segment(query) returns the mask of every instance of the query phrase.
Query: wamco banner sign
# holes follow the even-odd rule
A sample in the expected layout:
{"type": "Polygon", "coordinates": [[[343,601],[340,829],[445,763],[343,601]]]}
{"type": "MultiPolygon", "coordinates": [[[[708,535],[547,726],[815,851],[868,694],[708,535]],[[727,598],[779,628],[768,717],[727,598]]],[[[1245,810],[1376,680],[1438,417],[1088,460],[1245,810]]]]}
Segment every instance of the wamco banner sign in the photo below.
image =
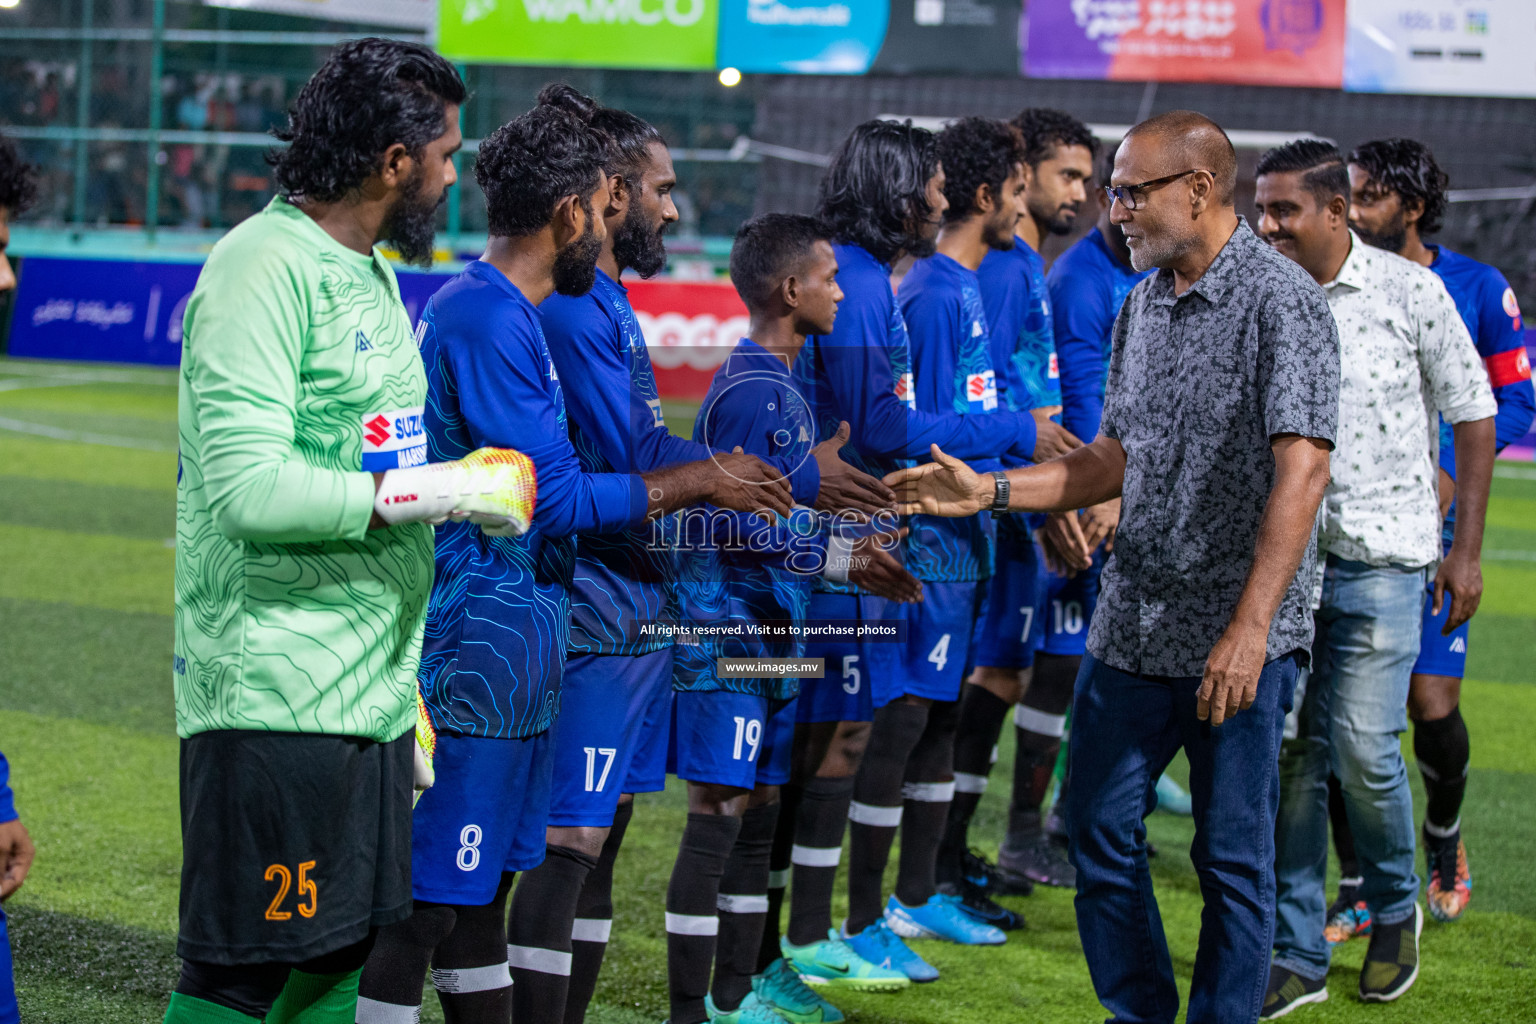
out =
{"type": "Polygon", "coordinates": [[[715,68],[720,0],[440,0],[437,49],[451,59],[470,62],[676,70],[702,70],[715,68]]]}

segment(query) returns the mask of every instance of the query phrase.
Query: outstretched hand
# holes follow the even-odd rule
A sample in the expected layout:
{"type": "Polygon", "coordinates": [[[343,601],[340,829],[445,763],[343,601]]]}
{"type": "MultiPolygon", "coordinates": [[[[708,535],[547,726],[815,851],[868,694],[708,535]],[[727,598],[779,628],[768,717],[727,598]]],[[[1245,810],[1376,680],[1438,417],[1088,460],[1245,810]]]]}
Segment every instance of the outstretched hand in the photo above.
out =
{"type": "Polygon", "coordinates": [[[736,446],[731,453],[717,453],[711,458],[717,474],[710,489],[708,501],[717,507],[743,512],[758,512],[766,509],[786,517],[794,506],[790,483],[777,470],[755,456],[744,453],[742,447],[736,446]]]}
{"type": "Polygon", "coordinates": [[[14,819],[0,824],[0,900],[7,899],[21,887],[31,867],[35,854],[35,848],[27,830],[19,820],[14,819]]]}
{"type": "Polygon", "coordinates": [[[868,515],[893,508],[896,494],[880,480],[857,469],[841,458],[840,449],[850,441],[851,427],[846,421],[840,423],[836,435],[815,446],[812,452],[820,472],[820,486],[814,506],[817,510],[832,513],[854,511],[868,515]]]}
{"type": "Polygon", "coordinates": [[[932,463],[896,471],[886,476],[884,482],[896,492],[899,512],[904,515],[924,514],[956,518],[970,516],[988,507],[995,493],[995,481],[989,476],[984,477],[976,473],[963,461],[947,455],[936,444],[931,446],[932,463]]]}
{"type": "Polygon", "coordinates": [[[908,529],[904,527],[892,533],[877,534],[861,538],[851,552],[851,564],[848,576],[849,581],[877,595],[899,603],[913,603],[922,601],[922,584],[905,567],[896,554],[898,542],[908,534],[908,529]]]}

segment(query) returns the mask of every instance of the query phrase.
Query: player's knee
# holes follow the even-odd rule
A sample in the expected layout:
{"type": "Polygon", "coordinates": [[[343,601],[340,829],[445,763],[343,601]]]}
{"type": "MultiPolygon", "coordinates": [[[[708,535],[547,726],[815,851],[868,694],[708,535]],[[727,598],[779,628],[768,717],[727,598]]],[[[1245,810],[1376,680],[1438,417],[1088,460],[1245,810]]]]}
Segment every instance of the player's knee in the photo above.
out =
{"type": "Polygon", "coordinates": [[[980,666],[975,668],[968,680],[970,684],[986,690],[1007,704],[1017,703],[1025,694],[1032,672],[1031,668],[1019,669],[990,666],[980,666]]]}
{"type": "Polygon", "coordinates": [[[1447,717],[1454,712],[1459,705],[1461,679],[1449,676],[1415,674],[1411,680],[1408,707],[1410,717],[1416,722],[1436,721],[1447,717]]]}
{"type": "Polygon", "coordinates": [[[820,765],[814,774],[823,777],[836,778],[851,777],[857,773],[868,745],[872,727],[870,722],[841,722],[837,727],[820,765]]]}
{"type": "Polygon", "coordinates": [[[688,808],[690,814],[739,817],[744,813],[751,791],[743,788],[712,783],[702,783],[689,781],[688,786],[688,808]]]}
{"type": "Polygon", "coordinates": [[[773,805],[779,803],[781,798],[780,787],[775,784],[759,784],[754,788],[749,796],[747,805],[749,809],[773,805]]]}
{"type": "Polygon", "coordinates": [[[546,845],[570,848],[594,858],[599,856],[610,829],[602,826],[562,826],[546,828],[546,845]]]}

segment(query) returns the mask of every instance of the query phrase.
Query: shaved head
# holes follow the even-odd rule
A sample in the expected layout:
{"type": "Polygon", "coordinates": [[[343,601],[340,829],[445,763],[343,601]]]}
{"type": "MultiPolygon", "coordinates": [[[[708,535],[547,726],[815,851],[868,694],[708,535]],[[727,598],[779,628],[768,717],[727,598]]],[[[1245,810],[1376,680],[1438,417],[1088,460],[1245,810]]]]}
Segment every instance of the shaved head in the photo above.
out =
{"type": "Polygon", "coordinates": [[[1167,174],[1188,169],[1205,169],[1214,177],[1215,199],[1219,205],[1232,207],[1235,201],[1237,160],[1234,148],[1223,129],[1208,117],[1195,111],[1177,110],[1157,115],[1135,125],[1126,136],[1126,140],[1139,139],[1144,143],[1151,142],[1168,162],[1167,174]]]}

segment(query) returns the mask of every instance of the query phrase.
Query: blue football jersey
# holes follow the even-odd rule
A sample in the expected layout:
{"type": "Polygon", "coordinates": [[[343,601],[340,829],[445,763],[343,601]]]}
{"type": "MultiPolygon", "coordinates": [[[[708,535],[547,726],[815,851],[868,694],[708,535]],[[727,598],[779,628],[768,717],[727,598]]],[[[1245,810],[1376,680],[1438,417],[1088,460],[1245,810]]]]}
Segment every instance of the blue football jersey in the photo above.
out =
{"type": "MultiPolygon", "coordinates": [[[[988,416],[1000,411],[991,338],[978,275],[942,253],[916,262],[901,283],[897,298],[909,329],[918,410],[988,416]]],[[[928,516],[912,516],[907,544],[907,568],[914,576],[927,581],[965,581],[991,578],[995,532],[989,514],[956,519],[928,516]]]]}
{"type": "Polygon", "coordinates": [[[1001,388],[1009,408],[1026,411],[1058,406],[1062,403],[1051,309],[1043,259],[1022,239],[1016,237],[1013,249],[989,251],[977,272],[991,334],[993,362],[1001,377],[1001,388]]]}
{"type": "MultiPolygon", "coordinates": [[[[681,625],[699,627],[697,634],[677,647],[673,681],[679,690],[728,690],[785,699],[798,693],[798,679],[726,678],[717,673],[718,657],[797,657],[804,649],[797,632],[805,626],[811,581],[824,569],[825,544],[816,514],[799,505],[792,516],[767,525],[758,517],[702,505],[678,514],[679,574],[676,593],[681,625]]],[[[784,359],[743,338],[716,373],[695,421],[694,436],[717,450],[739,446],[749,454],[797,461],[811,458],[815,432],[811,409],[795,384],[784,359]]]]}
{"type": "Polygon", "coordinates": [[[517,449],[532,459],[537,474],[538,500],[531,528],[521,537],[491,537],[469,522],[450,522],[436,528],[435,563],[419,680],[437,729],[471,736],[522,738],[547,730],[558,710],[559,688],[568,642],[576,533],[623,530],[645,521],[648,498],[640,476],[584,473],[569,440],[563,391],[535,308],[499,270],[476,260],[433,296],[422,315],[421,349],[429,383],[425,420],[431,462],[457,459],[484,445],[517,449]]]}

